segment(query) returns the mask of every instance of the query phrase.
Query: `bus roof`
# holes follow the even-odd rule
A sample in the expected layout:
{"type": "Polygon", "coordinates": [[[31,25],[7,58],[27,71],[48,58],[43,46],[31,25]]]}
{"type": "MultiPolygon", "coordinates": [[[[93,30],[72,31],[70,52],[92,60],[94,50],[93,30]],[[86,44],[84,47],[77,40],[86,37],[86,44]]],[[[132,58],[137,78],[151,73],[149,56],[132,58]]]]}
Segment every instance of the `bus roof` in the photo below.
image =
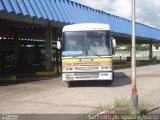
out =
{"type": "Polygon", "coordinates": [[[110,30],[110,28],[108,24],[94,23],[82,23],[80,24],[67,25],[65,26],[64,27],[62,31],[64,32],[69,31],[89,31],[93,30],[91,31],[96,30],[110,30]]]}

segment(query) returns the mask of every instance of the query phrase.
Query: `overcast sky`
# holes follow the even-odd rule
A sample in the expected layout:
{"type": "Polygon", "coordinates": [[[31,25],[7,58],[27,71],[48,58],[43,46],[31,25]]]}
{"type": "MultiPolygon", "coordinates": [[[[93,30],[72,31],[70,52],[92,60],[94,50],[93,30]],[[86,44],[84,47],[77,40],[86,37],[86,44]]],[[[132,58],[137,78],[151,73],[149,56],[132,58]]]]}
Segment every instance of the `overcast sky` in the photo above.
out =
{"type": "MultiPolygon", "coordinates": [[[[131,1],[133,0],[71,0],[79,3],[80,3],[93,8],[107,12],[115,15],[129,19],[131,19],[131,1]]],[[[160,29],[160,0],[136,0],[136,17],[137,21],[160,29]]]]}

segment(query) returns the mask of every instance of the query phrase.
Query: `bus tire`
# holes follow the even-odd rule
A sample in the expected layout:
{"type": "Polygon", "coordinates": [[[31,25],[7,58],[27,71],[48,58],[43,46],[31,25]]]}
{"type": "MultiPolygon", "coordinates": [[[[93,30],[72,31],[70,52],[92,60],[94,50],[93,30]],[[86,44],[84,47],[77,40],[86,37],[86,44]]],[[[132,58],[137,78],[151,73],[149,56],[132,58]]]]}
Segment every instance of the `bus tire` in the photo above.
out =
{"type": "Polygon", "coordinates": [[[67,82],[67,87],[71,87],[72,86],[72,82],[70,81],[67,82]]]}
{"type": "Polygon", "coordinates": [[[112,84],[114,80],[107,81],[109,86],[110,85],[112,84]]]}

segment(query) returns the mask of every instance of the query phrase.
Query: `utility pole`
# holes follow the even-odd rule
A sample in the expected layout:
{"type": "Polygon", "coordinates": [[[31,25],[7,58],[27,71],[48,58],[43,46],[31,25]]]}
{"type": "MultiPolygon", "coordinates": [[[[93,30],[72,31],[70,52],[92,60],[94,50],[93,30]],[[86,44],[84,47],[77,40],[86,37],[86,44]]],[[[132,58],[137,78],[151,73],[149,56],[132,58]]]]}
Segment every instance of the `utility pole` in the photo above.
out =
{"type": "Polygon", "coordinates": [[[132,57],[131,61],[132,65],[132,88],[131,103],[131,114],[138,114],[138,96],[136,84],[136,50],[135,46],[136,44],[135,29],[135,19],[136,15],[135,10],[136,12],[135,7],[136,0],[132,0],[132,57]]]}

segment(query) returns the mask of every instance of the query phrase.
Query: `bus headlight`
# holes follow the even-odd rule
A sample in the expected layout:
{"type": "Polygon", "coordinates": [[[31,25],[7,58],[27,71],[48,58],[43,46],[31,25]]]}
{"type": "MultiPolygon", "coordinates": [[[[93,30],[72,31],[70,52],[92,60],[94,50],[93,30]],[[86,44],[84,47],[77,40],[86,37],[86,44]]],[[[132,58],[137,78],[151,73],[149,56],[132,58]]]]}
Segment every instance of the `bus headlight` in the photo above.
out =
{"type": "Polygon", "coordinates": [[[103,66],[102,65],[101,70],[110,70],[111,71],[112,70],[112,66],[103,66]]]}
{"type": "Polygon", "coordinates": [[[72,71],[73,69],[73,67],[63,67],[63,71],[72,71]]]}

